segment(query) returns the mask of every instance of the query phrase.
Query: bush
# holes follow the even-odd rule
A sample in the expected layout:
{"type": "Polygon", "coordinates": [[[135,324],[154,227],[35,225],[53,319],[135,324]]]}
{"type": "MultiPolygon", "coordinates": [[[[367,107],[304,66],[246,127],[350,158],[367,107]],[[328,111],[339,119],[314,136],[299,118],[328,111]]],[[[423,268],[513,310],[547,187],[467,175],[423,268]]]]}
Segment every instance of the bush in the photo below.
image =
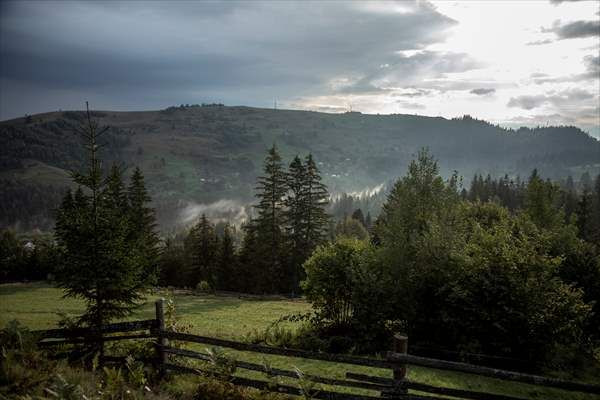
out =
{"type": "Polygon", "coordinates": [[[319,247],[304,265],[306,276],[303,286],[307,300],[311,302],[316,313],[312,320],[313,328],[303,333],[308,336],[296,342],[312,343],[325,351],[336,352],[372,352],[388,346],[391,331],[398,328],[398,324],[390,324],[393,305],[383,299],[389,300],[392,290],[390,277],[381,266],[374,248],[368,243],[356,239],[342,238],[330,244],[319,247]],[[313,332],[325,338],[314,341],[313,332]]]}
{"type": "Polygon", "coordinates": [[[203,280],[204,281],[200,281],[196,286],[195,291],[200,294],[206,294],[213,293],[213,289],[209,283],[207,281],[203,280]]]}
{"type": "Polygon", "coordinates": [[[353,280],[354,271],[360,263],[368,244],[357,239],[341,238],[331,244],[319,246],[312,255],[304,264],[306,279],[301,283],[307,300],[313,304],[318,320],[330,325],[336,326],[341,328],[346,327],[350,324],[353,310],[352,298],[353,290],[358,283],[353,280]]]}

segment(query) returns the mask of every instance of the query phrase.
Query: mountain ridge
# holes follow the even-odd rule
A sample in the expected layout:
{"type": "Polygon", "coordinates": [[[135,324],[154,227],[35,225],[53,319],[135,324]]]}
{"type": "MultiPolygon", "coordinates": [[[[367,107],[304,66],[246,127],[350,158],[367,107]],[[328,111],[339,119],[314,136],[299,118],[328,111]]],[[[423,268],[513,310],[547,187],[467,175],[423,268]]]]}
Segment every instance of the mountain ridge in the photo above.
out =
{"type": "MultiPolygon", "coordinates": [[[[116,162],[127,167],[138,165],[142,168],[162,225],[167,227],[177,211],[189,203],[206,204],[229,198],[243,204],[252,203],[255,178],[261,173],[262,160],[268,147],[276,142],[286,163],[295,155],[313,154],[331,191],[336,193],[358,191],[379,185],[403,175],[409,162],[420,147],[427,147],[439,160],[442,173],[448,175],[456,170],[468,180],[475,173],[526,177],[534,167],[546,177],[560,179],[570,175],[577,177],[586,171],[594,174],[600,172],[600,141],[576,127],[568,126],[509,129],[467,116],[451,119],[404,114],[364,114],[356,112],[337,114],[300,110],[279,110],[241,106],[193,105],[175,107],[154,111],[93,111],[92,115],[99,123],[110,127],[105,138],[104,156],[108,164],[116,162]]],[[[82,111],[54,111],[0,122],[0,179],[11,188],[1,201],[12,203],[34,190],[43,198],[48,185],[57,188],[69,186],[68,175],[60,172],[81,168],[85,160],[81,141],[75,132],[85,115],[82,111]]],[[[13,226],[21,218],[12,218],[11,214],[29,215],[34,211],[25,200],[22,205],[4,206],[0,213],[0,225],[13,226]]],[[[51,214],[46,210],[38,225],[51,226],[51,214]]],[[[48,202],[56,203],[53,196],[48,202]]]]}

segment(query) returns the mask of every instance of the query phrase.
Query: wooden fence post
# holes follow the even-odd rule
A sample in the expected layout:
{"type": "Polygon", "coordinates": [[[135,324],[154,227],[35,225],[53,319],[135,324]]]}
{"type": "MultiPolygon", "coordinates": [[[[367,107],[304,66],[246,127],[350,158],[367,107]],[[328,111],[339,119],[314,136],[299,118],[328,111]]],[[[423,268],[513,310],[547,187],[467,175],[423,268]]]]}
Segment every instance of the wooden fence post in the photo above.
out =
{"type": "MultiPolygon", "coordinates": [[[[409,391],[404,387],[403,382],[406,376],[406,364],[398,364],[398,366],[393,369],[393,378],[395,382],[396,390],[401,393],[406,393],[409,391]]],[[[393,344],[392,351],[396,353],[407,354],[408,348],[408,337],[404,335],[400,334],[395,334],[393,338],[393,344]]]]}
{"type": "MultiPolygon", "coordinates": [[[[403,354],[407,354],[408,348],[408,337],[400,334],[395,334],[393,340],[393,352],[403,354]]],[[[400,364],[398,368],[394,370],[394,380],[403,380],[406,375],[406,364],[400,364]]]]}
{"type": "MultiPolygon", "coordinates": [[[[157,360],[159,372],[160,376],[164,376],[165,372],[165,365],[167,361],[167,354],[164,350],[164,346],[168,346],[168,339],[159,336],[159,339],[157,345],[157,360]]],[[[164,303],[165,299],[161,298],[155,302],[156,318],[158,325],[158,334],[160,335],[165,329],[164,307],[164,303]]]]}

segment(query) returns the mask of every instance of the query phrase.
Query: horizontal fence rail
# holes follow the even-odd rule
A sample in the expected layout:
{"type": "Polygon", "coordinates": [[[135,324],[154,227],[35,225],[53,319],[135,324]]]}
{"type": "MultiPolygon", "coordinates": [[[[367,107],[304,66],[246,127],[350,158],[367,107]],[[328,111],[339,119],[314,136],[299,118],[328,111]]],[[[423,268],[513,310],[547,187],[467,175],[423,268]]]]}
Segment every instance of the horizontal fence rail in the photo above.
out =
{"type": "Polygon", "coordinates": [[[182,333],[164,331],[166,332],[159,332],[160,336],[168,339],[198,343],[230,348],[237,350],[253,352],[271,355],[276,355],[317,360],[350,364],[388,369],[393,369],[398,367],[397,363],[384,360],[345,355],[315,352],[304,350],[291,349],[267,346],[240,342],[182,333]]]}
{"type": "MultiPolygon", "coordinates": [[[[364,389],[379,391],[390,390],[393,386],[374,383],[352,381],[322,377],[314,375],[306,374],[302,377],[316,383],[320,383],[335,386],[343,386],[364,389]]],[[[294,371],[275,368],[267,368],[265,365],[235,360],[235,367],[264,373],[270,376],[280,376],[299,379],[298,373],[294,371]]],[[[189,350],[166,347],[164,351],[171,354],[207,361],[211,361],[211,357],[207,354],[197,352],[189,350]]]]}
{"type": "MultiPolygon", "coordinates": [[[[498,379],[591,394],[600,394],[600,385],[575,382],[458,362],[423,357],[407,354],[408,338],[395,334],[393,351],[387,353],[385,359],[371,358],[275,347],[170,331],[165,328],[163,299],[156,302],[156,319],[114,323],[103,326],[98,330],[88,328],[56,329],[32,332],[40,338],[38,344],[42,347],[88,343],[138,339],[155,339],[156,358],[145,358],[138,361],[149,362],[157,367],[161,376],[167,371],[215,376],[215,371],[192,368],[172,363],[170,357],[184,357],[214,363],[213,357],[205,353],[169,346],[169,340],[223,347],[241,351],[330,362],[391,370],[394,378],[387,378],[350,372],[345,373],[345,379],[324,377],[243,361],[231,360],[236,368],[265,373],[267,377],[284,377],[336,387],[342,387],[379,392],[381,397],[344,393],[318,389],[309,395],[313,399],[364,400],[382,398],[425,400],[443,400],[447,396],[471,400],[525,400],[519,397],[461,389],[434,386],[406,379],[406,365],[415,365],[429,368],[459,372],[498,379]],[[433,394],[433,396],[409,393],[408,390],[433,394]]],[[[234,384],[296,396],[307,395],[299,387],[235,376],[218,376],[234,384]]],[[[105,362],[124,362],[125,357],[103,356],[105,362]]]]}
{"type": "MultiPolygon", "coordinates": [[[[406,388],[431,393],[468,399],[479,400],[524,400],[521,398],[498,394],[494,394],[474,391],[461,389],[447,388],[438,387],[408,380],[404,380],[400,385],[406,388]]],[[[395,380],[388,378],[348,372],[346,374],[346,378],[364,382],[369,382],[382,385],[386,385],[388,389],[398,384],[395,380]]]]}
{"type": "MultiPolygon", "coordinates": [[[[128,332],[144,330],[155,330],[159,327],[156,319],[150,319],[148,320],[133,321],[114,323],[105,325],[100,329],[100,333],[111,333],[128,332]]],[[[32,331],[32,333],[44,339],[49,338],[86,337],[98,332],[91,328],[66,328],[64,329],[56,329],[32,331]]]]}
{"type": "MultiPolygon", "coordinates": [[[[234,376],[219,376],[224,379],[225,379],[234,384],[244,386],[253,387],[262,390],[267,390],[285,394],[300,396],[304,395],[302,389],[296,387],[264,381],[234,376]]],[[[323,390],[315,390],[314,393],[310,393],[310,398],[321,399],[354,400],[362,400],[381,399],[379,397],[364,395],[347,394],[323,390]]],[[[166,368],[173,371],[184,373],[188,373],[201,375],[206,374],[211,374],[211,372],[193,368],[186,367],[175,364],[170,364],[166,364],[166,368]]]]}
{"type": "Polygon", "coordinates": [[[534,375],[526,374],[463,363],[427,358],[404,354],[389,352],[387,355],[387,360],[437,369],[447,370],[472,374],[506,380],[557,388],[572,391],[579,391],[596,394],[600,394],[600,386],[598,385],[574,382],[534,375]]]}

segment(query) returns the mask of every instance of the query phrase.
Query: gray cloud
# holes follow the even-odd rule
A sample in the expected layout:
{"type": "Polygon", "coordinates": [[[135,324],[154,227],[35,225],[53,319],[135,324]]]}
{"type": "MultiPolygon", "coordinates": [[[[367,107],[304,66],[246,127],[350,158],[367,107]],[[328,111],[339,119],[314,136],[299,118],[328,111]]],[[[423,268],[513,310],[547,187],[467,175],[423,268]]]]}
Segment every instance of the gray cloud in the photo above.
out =
{"type": "Polygon", "coordinates": [[[417,87],[421,88],[415,93],[425,93],[425,87],[442,91],[448,90],[448,86],[454,82],[446,79],[447,74],[467,71],[482,67],[480,63],[465,53],[443,52],[424,50],[411,55],[407,55],[400,53],[394,54],[389,57],[383,67],[381,65],[370,68],[369,72],[353,82],[339,88],[338,92],[357,94],[381,92],[388,92],[399,87],[417,87]]]}
{"type": "Polygon", "coordinates": [[[543,95],[525,95],[521,96],[514,97],[510,99],[507,105],[509,107],[517,107],[522,108],[528,110],[539,107],[547,101],[547,96],[543,95]]]}
{"type": "Polygon", "coordinates": [[[534,45],[540,45],[549,44],[554,42],[554,40],[548,39],[544,39],[546,40],[541,40],[529,42],[528,42],[525,44],[529,46],[534,45]]]}
{"type": "Polygon", "coordinates": [[[527,95],[512,97],[507,104],[508,107],[516,107],[528,110],[540,107],[546,104],[550,104],[558,107],[567,105],[594,98],[595,95],[585,90],[577,89],[572,89],[559,92],[549,92],[548,94],[532,95],[527,95]]]}
{"type": "Polygon", "coordinates": [[[478,96],[491,94],[495,92],[497,90],[493,88],[475,88],[477,89],[473,89],[469,92],[472,94],[478,95],[478,96]]]}
{"type": "Polygon", "coordinates": [[[402,108],[416,110],[422,110],[427,109],[425,108],[427,107],[422,104],[400,100],[397,100],[396,103],[400,105],[402,108]]]}
{"type": "Polygon", "coordinates": [[[569,2],[573,2],[588,1],[586,0],[550,0],[550,3],[556,5],[561,4],[559,3],[569,2]]]}
{"type": "Polygon", "coordinates": [[[139,107],[162,107],[174,104],[217,100],[232,104],[268,105],[275,99],[328,92],[328,82],[339,76],[367,77],[362,83],[356,82],[355,91],[381,91],[380,85],[368,78],[380,76],[374,72],[384,63],[393,63],[395,74],[435,71],[461,68],[457,57],[430,54],[414,58],[398,56],[399,51],[424,49],[428,45],[443,41],[446,30],[456,22],[441,14],[429,3],[415,0],[394,3],[323,2],[307,4],[299,2],[111,2],[2,2],[0,17],[0,118],[38,111],[79,107],[85,99],[95,98],[106,103],[123,104],[123,98],[139,107]],[[401,12],[394,11],[392,5],[401,8],[401,12]],[[29,108],[34,102],[40,109],[29,108]]]}
{"type": "Polygon", "coordinates": [[[594,20],[590,21],[576,21],[562,25],[557,20],[554,24],[552,28],[543,28],[541,32],[549,33],[551,32],[555,34],[559,40],[566,39],[582,38],[600,36],[600,20],[594,20]]]}
{"type": "Polygon", "coordinates": [[[586,71],[582,73],[563,76],[553,77],[543,73],[537,73],[531,74],[531,78],[533,78],[533,82],[537,84],[552,83],[577,82],[595,80],[600,79],[600,56],[588,55],[582,59],[586,71]]]}
{"type": "Polygon", "coordinates": [[[395,92],[391,94],[391,96],[396,97],[406,97],[410,98],[421,97],[429,95],[432,91],[431,90],[421,89],[410,89],[409,91],[399,92],[395,92]]]}
{"type": "Polygon", "coordinates": [[[589,55],[585,57],[584,58],[584,63],[586,67],[587,71],[588,74],[596,78],[600,78],[600,55],[589,55]]]}

